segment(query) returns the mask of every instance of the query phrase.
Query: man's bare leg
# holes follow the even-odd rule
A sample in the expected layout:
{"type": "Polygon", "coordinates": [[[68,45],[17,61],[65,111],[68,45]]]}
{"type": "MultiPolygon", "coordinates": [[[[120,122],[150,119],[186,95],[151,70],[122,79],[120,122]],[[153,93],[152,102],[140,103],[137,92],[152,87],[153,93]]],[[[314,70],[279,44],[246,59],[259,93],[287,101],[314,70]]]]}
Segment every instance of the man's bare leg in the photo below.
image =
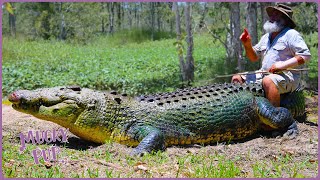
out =
{"type": "Polygon", "coordinates": [[[274,83],[269,77],[265,77],[264,79],[263,77],[262,84],[266,94],[266,97],[270,102],[273,106],[278,107],[280,106],[280,95],[279,91],[277,87],[274,83]]]}

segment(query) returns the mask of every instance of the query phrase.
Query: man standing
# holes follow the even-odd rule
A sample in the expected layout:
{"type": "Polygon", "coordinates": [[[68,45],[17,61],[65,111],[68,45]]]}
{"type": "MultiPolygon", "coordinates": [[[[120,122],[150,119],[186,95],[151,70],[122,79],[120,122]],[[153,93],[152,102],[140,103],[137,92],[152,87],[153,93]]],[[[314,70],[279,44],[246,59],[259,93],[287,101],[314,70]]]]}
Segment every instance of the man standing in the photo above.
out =
{"type": "Polygon", "coordinates": [[[305,42],[300,34],[294,29],[296,25],[292,18],[293,10],[289,7],[283,4],[279,4],[275,6],[270,6],[265,9],[269,17],[269,21],[264,24],[264,29],[267,33],[260,40],[258,44],[252,47],[250,35],[245,29],[240,38],[244,46],[246,54],[250,61],[255,62],[261,57],[262,61],[262,68],[258,71],[267,71],[273,74],[266,75],[259,73],[250,76],[248,75],[236,75],[232,77],[232,82],[237,83],[252,82],[261,83],[266,93],[266,97],[274,106],[279,107],[280,105],[280,94],[286,93],[294,91],[299,87],[300,81],[300,72],[290,71],[290,68],[298,67],[306,62],[310,60],[311,54],[305,42]]]}

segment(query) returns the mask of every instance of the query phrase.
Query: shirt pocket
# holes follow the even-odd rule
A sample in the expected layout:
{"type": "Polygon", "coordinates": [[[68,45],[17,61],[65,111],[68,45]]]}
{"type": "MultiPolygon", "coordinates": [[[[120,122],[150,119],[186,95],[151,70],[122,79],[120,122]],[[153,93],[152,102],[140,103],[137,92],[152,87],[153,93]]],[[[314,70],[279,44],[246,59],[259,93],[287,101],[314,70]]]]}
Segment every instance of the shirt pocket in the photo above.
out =
{"type": "Polygon", "coordinates": [[[282,51],[286,49],[286,45],[283,43],[279,43],[275,44],[272,48],[277,51],[282,51]]]}
{"type": "Polygon", "coordinates": [[[260,50],[263,51],[265,51],[267,48],[267,46],[261,46],[260,50]]]}
{"type": "Polygon", "coordinates": [[[267,46],[261,45],[263,46],[259,46],[261,47],[255,49],[257,54],[260,55],[264,55],[265,51],[266,53],[267,46]]]}

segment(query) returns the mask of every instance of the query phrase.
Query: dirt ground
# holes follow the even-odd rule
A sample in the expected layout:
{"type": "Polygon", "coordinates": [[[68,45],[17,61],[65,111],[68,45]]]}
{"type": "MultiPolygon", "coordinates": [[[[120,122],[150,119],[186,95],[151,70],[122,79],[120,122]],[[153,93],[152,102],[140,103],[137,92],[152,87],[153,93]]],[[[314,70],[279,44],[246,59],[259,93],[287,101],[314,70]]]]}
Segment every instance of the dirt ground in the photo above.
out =
{"type": "MultiPolygon", "coordinates": [[[[268,137],[259,136],[243,142],[227,145],[218,145],[201,147],[197,146],[191,147],[170,147],[166,150],[169,157],[176,156],[180,156],[184,154],[191,153],[196,154],[204,152],[208,154],[215,153],[220,153],[226,155],[231,159],[237,156],[241,158],[236,162],[241,165],[243,173],[247,174],[246,177],[252,177],[252,162],[249,161],[258,161],[266,159],[274,159],[285,154],[290,154],[296,161],[308,159],[311,162],[318,163],[318,125],[317,121],[318,117],[317,110],[318,102],[317,97],[307,99],[308,120],[304,123],[298,123],[299,133],[298,137],[294,139],[287,139],[283,137],[268,138],[268,137]],[[250,158],[244,158],[248,156],[248,149],[250,149],[250,158]]],[[[30,115],[21,113],[16,111],[9,105],[2,105],[2,133],[3,137],[7,136],[11,136],[12,139],[17,139],[21,132],[25,134],[30,130],[39,130],[58,129],[60,125],[40,120],[30,115]]],[[[94,145],[80,140],[70,133],[69,136],[69,142],[67,148],[81,147],[85,149],[92,149],[96,151],[100,149],[104,149],[106,145],[94,145]]],[[[76,171],[79,167],[88,166],[101,166],[101,162],[97,160],[94,165],[88,161],[81,162],[81,159],[79,163],[75,162],[70,166],[64,166],[72,171],[76,171]]],[[[308,177],[315,177],[318,175],[317,171],[306,168],[302,173],[303,174],[308,177]]],[[[118,150],[122,153],[127,153],[132,149],[121,145],[116,145],[113,150],[114,151],[118,150]]],[[[170,174],[169,172],[164,172],[166,173],[155,175],[159,177],[174,177],[174,174],[170,174]]],[[[105,165],[115,169],[120,169],[119,165],[109,164],[108,163],[103,165],[105,165]]]]}

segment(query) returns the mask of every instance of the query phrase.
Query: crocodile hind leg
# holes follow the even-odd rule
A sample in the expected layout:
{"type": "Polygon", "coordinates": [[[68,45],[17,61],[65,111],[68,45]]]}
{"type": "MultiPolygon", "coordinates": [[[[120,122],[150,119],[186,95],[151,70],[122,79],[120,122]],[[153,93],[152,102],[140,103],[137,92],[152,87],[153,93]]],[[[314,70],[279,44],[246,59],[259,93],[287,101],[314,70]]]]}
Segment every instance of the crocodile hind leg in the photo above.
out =
{"type": "Polygon", "coordinates": [[[296,124],[295,120],[292,116],[292,115],[288,109],[281,107],[275,107],[266,99],[262,97],[256,97],[257,104],[258,108],[258,115],[262,124],[266,125],[271,128],[275,130],[286,130],[284,136],[287,136],[291,138],[295,138],[297,136],[298,132],[297,124],[296,124]]]}
{"type": "Polygon", "coordinates": [[[281,101],[280,106],[289,109],[293,117],[299,122],[305,122],[307,117],[306,111],[305,108],[305,98],[302,91],[298,91],[296,92],[289,93],[283,94],[281,96],[281,101]]]}
{"type": "Polygon", "coordinates": [[[153,127],[147,126],[145,127],[141,127],[137,128],[133,127],[134,131],[134,139],[136,139],[141,140],[139,144],[130,154],[132,156],[142,156],[143,154],[153,152],[151,151],[164,150],[165,148],[165,141],[163,133],[158,129],[153,127]]]}

